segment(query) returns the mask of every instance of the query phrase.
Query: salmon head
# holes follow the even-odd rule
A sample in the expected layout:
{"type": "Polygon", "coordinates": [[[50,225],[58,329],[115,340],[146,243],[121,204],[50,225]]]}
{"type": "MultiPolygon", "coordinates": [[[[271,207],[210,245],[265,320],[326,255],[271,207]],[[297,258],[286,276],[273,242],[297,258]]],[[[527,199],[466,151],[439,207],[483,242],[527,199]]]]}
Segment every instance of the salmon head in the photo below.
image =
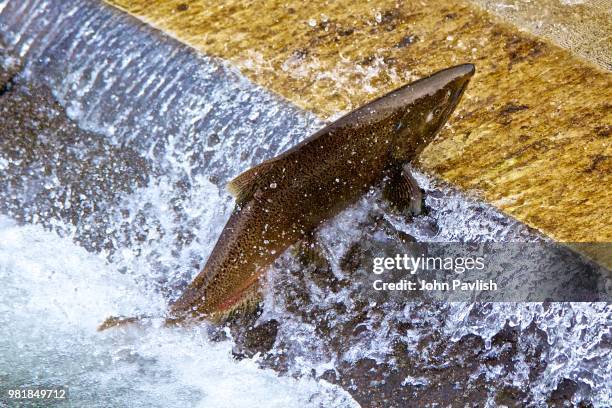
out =
{"type": "Polygon", "coordinates": [[[380,108],[396,111],[402,110],[398,117],[392,156],[396,159],[402,161],[409,161],[420,154],[423,149],[432,141],[443,126],[458,104],[475,70],[474,64],[464,64],[439,71],[428,77],[421,79],[394,91],[381,99],[387,105],[380,108]]]}

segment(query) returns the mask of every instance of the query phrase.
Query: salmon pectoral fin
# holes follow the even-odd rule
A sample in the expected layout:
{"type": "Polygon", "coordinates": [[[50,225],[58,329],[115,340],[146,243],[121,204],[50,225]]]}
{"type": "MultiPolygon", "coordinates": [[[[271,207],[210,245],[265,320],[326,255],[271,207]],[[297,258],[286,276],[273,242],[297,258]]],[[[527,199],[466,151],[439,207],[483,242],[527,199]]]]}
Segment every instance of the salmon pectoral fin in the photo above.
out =
{"type": "Polygon", "coordinates": [[[227,185],[227,189],[235,198],[238,205],[243,203],[252,197],[254,192],[259,185],[265,185],[271,183],[266,181],[269,177],[269,171],[275,164],[276,160],[272,159],[272,160],[265,161],[254,167],[242,173],[230,181],[227,185]]]}
{"type": "Polygon", "coordinates": [[[407,169],[398,164],[394,164],[390,169],[387,183],[383,191],[383,197],[390,202],[393,208],[406,215],[413,216],[419,216],[423,211],[423,193],[416,181],[407,169]]]}

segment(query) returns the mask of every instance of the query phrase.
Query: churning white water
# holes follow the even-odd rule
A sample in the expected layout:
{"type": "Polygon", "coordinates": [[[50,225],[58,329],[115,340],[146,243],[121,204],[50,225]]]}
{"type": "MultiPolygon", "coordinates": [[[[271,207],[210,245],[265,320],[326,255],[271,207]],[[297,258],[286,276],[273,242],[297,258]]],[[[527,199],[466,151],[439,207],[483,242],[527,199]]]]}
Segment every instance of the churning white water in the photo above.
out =
{"type": "Polygon", "coordinates": [[[133,277],[118,272],[117,265],[108,262],[100,255],[90,253],[76,245],[68,238],[62,238],[37,226],[18,226],[3,216],[0,220],[0,284],[2,288],[0,307],[0,380],[4,389],[32,386],[68,386],[74,406],[120,406],[151,407],[190,406],[213,407],[354,406],[349,395],[320,379],[281,377],[271,370],[258,368],[256,361],[249,359],[233,360],[231,341],[212,342],[207,339],[206,328],[170,329],[153,325],[99,333],[95,329],[106,316],[138,310],[159,314],[166,304],[159,295],[147,291],[135,283],[133,277]]]}

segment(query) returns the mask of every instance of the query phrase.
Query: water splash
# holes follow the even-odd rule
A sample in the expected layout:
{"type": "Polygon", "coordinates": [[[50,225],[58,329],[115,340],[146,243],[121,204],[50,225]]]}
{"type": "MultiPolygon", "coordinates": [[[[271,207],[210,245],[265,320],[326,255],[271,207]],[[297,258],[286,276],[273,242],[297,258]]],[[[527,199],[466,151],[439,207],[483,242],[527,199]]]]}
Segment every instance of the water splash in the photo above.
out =
{"type": "Polygon", "coordinates": [[[278,376],[273,371],[260,369],[256,360],[232,360],[232,348],[229,342],[210,342],[204,326],[191,329],[164,328],[159,325],[98,333],[95,329],[103,316],[139,311],[149,314],[162,314],[166,301],[158,294],[145,290],[127,275],[119,273],[116,265],[110,264],[101,256],[89,253],[67,240],[36,226],[18,226],[5,217],[0,217],[0,279],[3,289],[3,298],[0,304],[0,377],[2,390],[15,387],[63,385],[68,387],[73,403],[82,406],[99,406],[102,394],[106,405],[119,406],[129,401],[132,407],[205,406],[249,407],[265,405],[275,407],[300,406],[356,406],[347,394],[328,383],[305,378],[300,380],[278,376]]]}

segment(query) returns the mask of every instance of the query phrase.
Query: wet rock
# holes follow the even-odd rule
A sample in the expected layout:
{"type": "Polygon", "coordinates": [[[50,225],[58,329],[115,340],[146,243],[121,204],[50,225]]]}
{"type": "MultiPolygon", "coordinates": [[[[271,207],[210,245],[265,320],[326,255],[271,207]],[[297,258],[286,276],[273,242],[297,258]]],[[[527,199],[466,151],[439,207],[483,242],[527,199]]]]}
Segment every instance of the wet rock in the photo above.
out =
{"type": "Polygon", "coordinates": [[[361,261],[363,254],[364,249],[362,247],[359,243],[353,243],[349,248],[345,255],[342,257],[340,265],[343,270],[349,271],[349,273],[353,272],[358,269],[362,262],[361,261]]]}
{"type": "Polygon", "coordinates": [[[552,407],[557,408],[561,408],[573,405],[572,404],[572,398],[578,390],[578,384],[574,381],[568,379],[564,379],[559,382],[556,388],[551,394],[547,402],[552,407]]]}
{"type": "MultiPolygon", "coordinates": [[[[104,137],[82,130],[68,118],[64,110],[54,99],[49,89],[43,85],[13,80],[13,85],[0,99],[0,127],[3,133],[0,143],[0,160],[3,164],[2,174],[3,188],[0,192],[0,211],[22,222],[38,222],[50,227],[54,220],[62,220],[76,228],[76,239],[87,249],[97,251],[114,248],[107,230],[109,217],[114,217],[115,207],[122,195],[147,184],[151,166],[138,154],[127,147],[113,145],[104,137]]],[[[152,227],[142,220],[141,226],[146,229],[152,227]]],[[[143,228],[140,235],[147,235],[143,228]]]]}
{"type": "Polygon", "coordinates": [[[496,396],[495,403],[499,406],[505,406],[509,407],[520,406],[519,403],[521,401],[526,401],[528,396],[525,390],[516,387],[510,386],[505,386],[498,391],[496,396]]]}
{"type": "MultiPolygon", "coordinates": [[[[239,359],[252,357],[258,353],[263,355],[272,349],[276,340],[279,322],[273,319],[260,322],[259,319],[262,311],[260,307],[252,310],[243,310],[242,312],[233,314],[226,324],[229,329],[234,341],[233,353],[235,358],[239,359]]],[[[219,338],[226,338],[224,336],[219,338]]],[[[221,332],[225,333],[222,329],[221,332]]]]}
{"type": "Polygon", "coordinates": [[[23,64],[22,60],[8,50],[0,37],[0,98],[12,89],[15,78],[21,70],[23,64]]]}
{"type": "Polygon", "coordinates": [[[278,322],[275,320],[270,320],[268,321],[249,328],[244,332],[242,340],[244,349],[248,357],[252,357],[254,354],[259,353],[263,354],[271,350],[275,342],[278,328],[278,322]]]}

